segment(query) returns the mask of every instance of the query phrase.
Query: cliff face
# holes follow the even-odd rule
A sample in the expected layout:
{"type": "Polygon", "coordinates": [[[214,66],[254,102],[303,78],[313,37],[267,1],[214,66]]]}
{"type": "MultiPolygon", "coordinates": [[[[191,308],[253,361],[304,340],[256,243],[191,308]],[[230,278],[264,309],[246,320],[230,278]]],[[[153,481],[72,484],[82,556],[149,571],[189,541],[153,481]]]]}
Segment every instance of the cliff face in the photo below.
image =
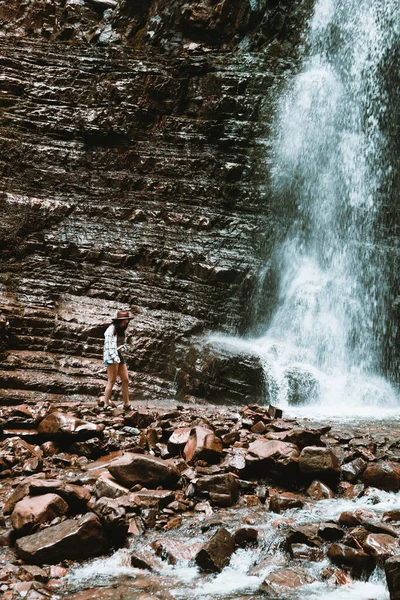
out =
{"type": "Polygon", "coordinates": [[[260,267],[273,244],[285,229],[283,212],[289,208],[270,204],[267,193],[266,142],[272,111],[272,100],[285,72],[295,64],[301,30],[308,6],[299,0],[252,2],[237,0],[191,2],[112,0],[5,0],[0,2],[0,105],[1,189],[0,329],[3,357],[0,375],[1,401],[12,402],[34,399],[43,393],[55,400],[61,395],[99,394],[104,384],[101,358],[103,331],[116,309],[130,307],[138,313],[128,332],[134,397],[165,397],[173,391],[176,375],[191,346],[193,338],[211,330],[234,332],[247,330],[253,317],[250,301],[257,284],[260,267]]]}

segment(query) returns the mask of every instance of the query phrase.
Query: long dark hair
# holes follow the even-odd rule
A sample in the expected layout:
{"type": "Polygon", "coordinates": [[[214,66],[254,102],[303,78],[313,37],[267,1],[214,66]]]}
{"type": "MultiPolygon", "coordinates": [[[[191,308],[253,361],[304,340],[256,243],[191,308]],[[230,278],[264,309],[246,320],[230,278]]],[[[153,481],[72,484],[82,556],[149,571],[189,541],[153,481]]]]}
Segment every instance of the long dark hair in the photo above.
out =
{"type": "Polygon", "coordinates": [[[113,320],[114,330],[114,334],[118,334],[119,333],[121,334],[125,332],[129,324],[129,322],[127,323],[125,327],[120,327],[120,320],[113,320]]]}

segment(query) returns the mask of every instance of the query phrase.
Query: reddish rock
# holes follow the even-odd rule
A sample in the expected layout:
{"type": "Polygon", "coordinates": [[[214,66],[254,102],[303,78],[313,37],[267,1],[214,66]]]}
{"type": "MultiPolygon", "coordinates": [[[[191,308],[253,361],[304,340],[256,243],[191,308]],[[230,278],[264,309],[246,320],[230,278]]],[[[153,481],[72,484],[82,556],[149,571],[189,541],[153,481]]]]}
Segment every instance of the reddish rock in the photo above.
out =
{"type": "Polygon", "coordinates": [[[55,479],[32,479],[29,484],[29,493],[33,496],[48,493],[54,493],[62,497],[67,503],[71,512],[77,513],[85,511],[91,496],[90,490],[86,487],[73,484],[55,479]]]}
{"type": "Polygon", "coordinates": [[[310,577],[303,571],[299,569],[281,568],[271,571],[269,574],[264,580],[259,589],[268,596],[273,598],[280,597],[284,594],[293,590],[310,582],[310,577]]]}
{"type": "Polygon", "coordinates": [[[292,544],[290,548],[290,552],[293,558],[299,560],[305,560],[314,562],[317,561],[321,561],[324,557],[324,553],[322,549],[314,547],[311,547],[306,544],[292,544]]]}
{"type": "Polygon", "coordinates": [[[303,448],[299,458],[299,466],[300,470],[303,474],[312,476],[325,481],[336,481],[340,475],[340,464],[338,458],[330,449],[317,446],[310,446],[303,448]]]}
{"type": "Polygon", "coordinates": [[[170,489],[175,489],[179,479],[180,475],[177,469],[163,459],[147,455],[127,453],[126,454],[112,462],[108,467],[111,474],[117,482],[129,488],[138,483],[149,488],[156,488],[160,486],[170,489]]]}
{"type": "Polygon", "coordinates": [[[168,539],[164,539],[162,540],[158,540],[152,543],[152,546],[158,556],[160,556],[163,560],[167,560],[169,564],[176,564],[181,561],[187,561],[189,562],[194,559],[196,555],[203,546],[202,542],[190,543],[184,542],[180,540],[168,539]]]}
{"type": "Polygon", "coordinates": [[[85,440],[102,435],[104,429],[104,425],[95,424],[87,422],[72,415],[58,411],[49,413],[39,425],[38,429],[39,433],[51,440],[70,438],[72,440],[80,441],[85,440]]]}
{"type": "Polygon", "coordinates": [[[129,489],[117,483],[117,482],[111,475],[108,471],[104,471],[106,472],[101,473],[96,482],[94,491],[97,498],[106,497],[113,498],[117,498],[126,494],[129,493],[129,489]]]}
{"type": "Polygon", "coordinates": [[[239,494],[239,486],[237,477],[230,473],[226,474],[220,474],[202,477],[195,483],[196,492],[200,494],[207,494],[209,497],[212,505],[223,506],[231,506],[237,502],[239,494]]]}
{"type": "Polygon", "coordinates": [[[250,545],[257,543],[258,537],[258,532],[256,529],[248,527],[242,527],[235,532],[234,536],[235,542],[235,546],[239,547],[244,548],[250,545]]]}
{"type": "Polygon", "coordinates": [[[98,500],[93,507],[93,511],[100,519],[105,531],[110,539],[119,545],[124,542],[128,531],[128,523],[126,519],[126,513],[124,508],[118,504],[118,502],[114,499],[102,497],[98,500]]]}
{"type": "Polygon", "coordinates": [[[65,515],[68,511],[68,505],[59,495],[49,493],[41,496],[27,497],[21,500],[16,504],[11,516],[12,525],[18,534],[26,534],[39,524],[51,521],[58,516],[65,515]]]}
{"type": "Polygon", "coordinates": [[[326,541],[337,541],[343,538],[344,532],[342,528],[337,525],[333,523],[321,523],[318,528],[317,532],[319,537],[326,541]]]}
{"type": "Polygon", "coordinates": [[[223,448],[222,441],[215,435],[213,431],[202,426],[198,426],[191,429],[189,438],[184,448],[184,455],[186,462],[191,463],[198,460],[203,460],[206,462],[211,464],[219,462],[223,448]]]}
{"type": "Polygon", "coordinates": [[[307,491],[308,495],[315,500],[328,499],[334,498],[335,496],[333,492],[328,485],[318,480],[314,480],[310,485],[307,491]]]}
{"type": "Polygon", "coordinates": [[[78,519],[69,519],[57,525],[50,526],[34,534],[20,538],[16,543],[16,551],[18,556],[28,563],[37,564],[56,564],[66,559],[77,560],[91,557],[99,554],[108,547],[100,520],[91,512],[78,519]]]}
{"type": "Polygon", "coordinates": [[[233,536],[224,528],[220,528],[204,546],[198,553],[195,558],[196,563],[203,571],[220,572],[228,564],[231,556],[235,548],[235,541],[233,536]]]}
{"type": "Polygon", "coordinates": [[[351,461],[342,465],[342,472],[343,478],[347,481],[351,482],[355,482],[359,476],[363,473],[368,463],[360,457],[359,457],[351,461]]]}
{"type": "Polygon", "coordinates": [[[371,533],[367,535],[363,544],[363,548],[365,552],[378,559],[386,558],[393,555],[398,551],[399,545],[398,539],[388,534],[380,533],[371,533]]]}
{"type": "Polygon", "coordinates": [[[137,492],[132,492],[132,498],[136,505],[142,508],[155,508],[162,509],[171,503],[175,499],[175,495],[173,491],[165,490],[146,490],[144,489],[137,492]]]}
{"type": "Polygon", "coordinates": [[[294,527],[291,527],[287,535],[287,541],[288,545],[296,544],[298,543],[307,545],[313,547],[321,547],[324,542],[318,534],[319,525],[315,524],[308,525],[294,527]]]}
{"type": "Polygon", "coordinates": [[[387,491],[399,491],[400,487],[400,466],[398,463],[386,462],[380,462],[375,464],[368,466],[363,473],[363,480],[365,485],[378,488],[379,489],[387,491]]]}
{"type": "Polygon", "coordinates": [[[329,547],[327,555],[334,564],[359,567],[368,571],[372,569],[374,565],[374,562],[369,554],[361,550],[344,545],[345,544],[334,543],[329,547]]]}
{"type": "Polygon", "coordinates": [[[152,423],[155,421],[155,416],[150,412],[143,410],[137,410],[127,415],[124,419],[124,423],[129,426],[141,429],[147,428],[152,423]]]}
{"type": "Polygon", "coordinates": [[[292,477],[296,475],[298,471],[299,449],[293,444],[285,442],[267,440],[264,438],[260,438],[250,444],[248,450],[246,457],[246,468],[254,475],[265,476],[292,477]]]}
{"type": "Polygon", "coordinates": [[[304,505],[304,501],[300,499],[297,495],[290,492],[283,492],[279,494],[275,494],[271,496],[270,501],[269,507],[272,512],[279,513],[290,508],[302,508],[304,505]]]}
{"type": "Polygon", "coordinates": [[[190,437],[191,427],[183,427],[175,430],[169,438],[167,445],[167,449],[171,456],[181,455],[190,437]]]}
{"type": "Polygon", "coordinates": [[[384,568],[388,587],[390,594],[390,600],[400,600],[400,555],[395,555],[385,561],[384,568]]]}

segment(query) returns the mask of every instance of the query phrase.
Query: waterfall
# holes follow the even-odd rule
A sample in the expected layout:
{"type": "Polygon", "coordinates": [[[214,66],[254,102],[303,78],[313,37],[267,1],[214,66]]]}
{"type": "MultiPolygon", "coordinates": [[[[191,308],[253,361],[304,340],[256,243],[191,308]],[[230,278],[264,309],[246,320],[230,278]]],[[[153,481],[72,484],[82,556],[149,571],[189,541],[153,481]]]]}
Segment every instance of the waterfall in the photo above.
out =
{"type": "Polygon", "coordinates": [[[280,108],[276,119],[273,152],[272,190],[276,198],[296,205],[297,217],[276,257],[281,277],[278,306],[262,338],[254,342],[263,358],[271,400],[281,405],[309,402],[331,405],[395,404],[397,400],[394,390],[382,377],[382,345],[391,335],[387,330],[386,309],[388,290],[384,256],[375,239],[376,222],[382,200],[390,181],[391,165],[387,162],[386,140],[381,124],[389,107],[382,81],[392,48],[398,38],[400,21],[398,0],[317,0],[306,42],[308,51],[300,72],[289,84],[278,103],[280,108]]]}

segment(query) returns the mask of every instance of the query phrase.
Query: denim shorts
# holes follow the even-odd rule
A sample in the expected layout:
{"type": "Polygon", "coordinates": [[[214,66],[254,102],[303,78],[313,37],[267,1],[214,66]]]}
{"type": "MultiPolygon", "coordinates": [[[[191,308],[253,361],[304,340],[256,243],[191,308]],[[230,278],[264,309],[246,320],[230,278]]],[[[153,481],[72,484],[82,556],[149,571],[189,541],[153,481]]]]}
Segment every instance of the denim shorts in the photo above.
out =
{"type": "MultiPolygon", "coordinates": [[[[118,351],[118,356],[120,360],[120,363],[118,364],[126,364],[126,362],[121,352],[118,351]]],[[[112,361],[104,361],[104,366],[110,366],[114,364],[117,364],[112,361]]]]}

